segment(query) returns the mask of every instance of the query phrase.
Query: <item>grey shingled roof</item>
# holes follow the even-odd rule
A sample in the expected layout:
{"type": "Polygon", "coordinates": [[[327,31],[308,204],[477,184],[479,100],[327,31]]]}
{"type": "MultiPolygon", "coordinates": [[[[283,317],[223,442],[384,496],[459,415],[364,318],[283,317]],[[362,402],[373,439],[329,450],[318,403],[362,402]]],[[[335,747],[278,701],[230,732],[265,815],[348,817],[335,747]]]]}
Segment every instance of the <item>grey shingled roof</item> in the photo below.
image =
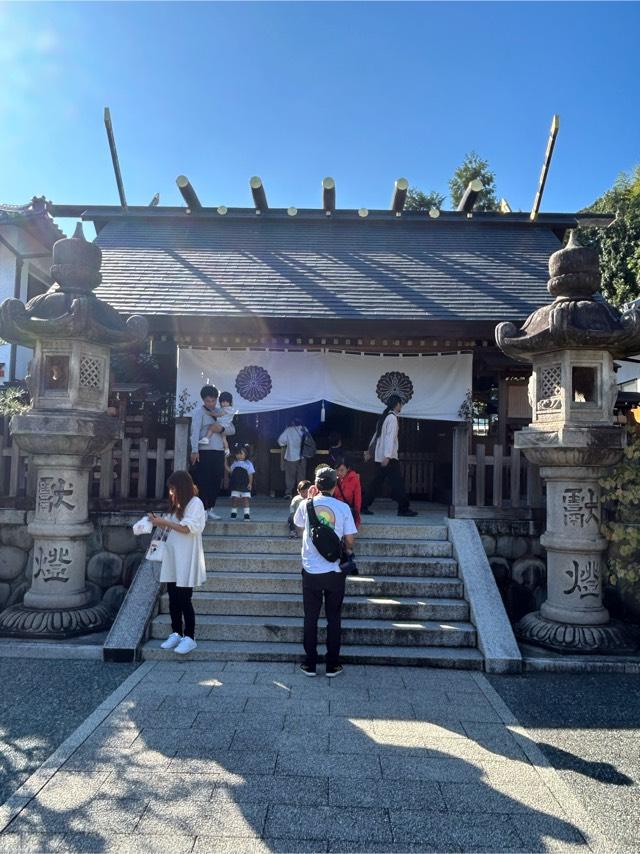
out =
{"type": "Polygon", "coordinates": [[[397,219],[354,221],[287,219],[198,219],[186,218],[124,218],[107,221],[96,239],[103,252],[103,282],[96,294],[125,314],[237,317],[250,315],[258,317],[457,320],[499,320],[523,318],[550,298],[546,288],[548,258],[561,244],[549,227],[528,224],[456,222],[421,222],[397,219]]]}

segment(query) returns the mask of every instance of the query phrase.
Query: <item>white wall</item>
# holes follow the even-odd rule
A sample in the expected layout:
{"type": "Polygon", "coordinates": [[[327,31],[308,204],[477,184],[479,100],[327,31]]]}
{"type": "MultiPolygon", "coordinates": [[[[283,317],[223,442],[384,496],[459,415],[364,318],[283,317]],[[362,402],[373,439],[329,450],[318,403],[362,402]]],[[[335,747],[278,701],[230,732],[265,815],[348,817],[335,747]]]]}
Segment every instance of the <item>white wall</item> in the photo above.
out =
{"type": "MultiPolygon", "coordinates": [[[[23,254],[39,254],[47,251],[45,247],[23,229],[15,226],[2,225],[0,229],[3,238],[23,254]]],[[[2,244],[0,244],[0,304],[6,299],[14,297],[16,258],[14,254],[2,244]]],[[[41,258],[25,260],[23,265],[20,286],[20,299],[26,301],[28,277],[31,272],[46,281],[51,263],[51,256],[41,258]]],[[[18,347],[16,351],[16,379],[23,379],[33,352],[30,348],[18,347]]],[[[9,379],[11,344],[0,344],[0,364],[4,363],[4,377],[0,377],[0,386],[9,379]]]]}
{"type": "MultiPolygon", "coordinates": [[[[640,379],[640,362],[636,363],[621,361],[615,362],[620,366],[616,374],[616,381],[618,385],[626,384],[633,381],[640,379]]],[[[630,391],[637,389],[629,387],[624,389],[630,391]]],[[[632,357],[636,359],[640,359],[640,355],[632,357]]]]}
{"type": "MultiPolygon", "coordinates": [[[[13,297],[14,293],[15,265],[15,257],[4,245],[0,244],[0,304],[6,299],[13,297]]],[[[0,345],[0,364],[4,365],[4,376],[0,376],[0,384],[4,384],[9,378],[9,373],[10,353],[11,349],[10,345],[4,343],[0,345]]]]}

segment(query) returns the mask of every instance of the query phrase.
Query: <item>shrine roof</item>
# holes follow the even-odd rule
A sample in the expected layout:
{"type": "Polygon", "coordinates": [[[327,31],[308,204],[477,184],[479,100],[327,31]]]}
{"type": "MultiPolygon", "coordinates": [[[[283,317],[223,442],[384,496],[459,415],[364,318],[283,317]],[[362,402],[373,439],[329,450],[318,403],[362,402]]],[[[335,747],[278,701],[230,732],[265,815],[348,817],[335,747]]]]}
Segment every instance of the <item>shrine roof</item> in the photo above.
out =
{"type": "Polygon", "coordinates": [[[396,217],[386,212],[370,212],[372,216],[326,216],[300,211],[298,216],[246,213],[202,217],[150,210],[138,214],[100,218],[87,210],[83,218],[95,220],[99,228],[97,242],[103,251],[102,284],[95,293],[122,313],[167,316],[357,319],[366,320],[520,320],[551,299],[546,287],[548,257],[559,248],[564,230],[577,224],[571,214],[547,215],[547,221],[529,223],[527,215],[442,216],[437,220],[418,214],[396,217]]]}
{"type": "Polygon", "coordinates": [[[54,243],[65,236],[61,230],[55,223],[49,214],[44,197],[35,197],[26,205],[13,205],[0,203],[0,226],[5,225],[20,227],[25,229],[47,248],[51,249],[54,243]]]}

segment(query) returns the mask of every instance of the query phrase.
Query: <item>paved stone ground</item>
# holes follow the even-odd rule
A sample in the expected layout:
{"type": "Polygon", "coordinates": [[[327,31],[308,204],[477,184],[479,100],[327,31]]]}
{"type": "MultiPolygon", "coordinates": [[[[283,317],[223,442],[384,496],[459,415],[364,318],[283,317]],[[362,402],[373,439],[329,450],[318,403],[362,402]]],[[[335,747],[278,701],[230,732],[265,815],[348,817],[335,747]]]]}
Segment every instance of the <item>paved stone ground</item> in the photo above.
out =
{"type": "Polygon", "coordinates": [[[119,695],[100,706],[78,735],[0,810],[0,851],[38,850],[51,851],[339,852],[490,851],[588,851],[587,841],[601,846],[586,817],[532,742],[518,733],[508,711],[482,674],[407,668],[351,667],[338,679],[308,679],[287,663],[146,663],[121,686],[119,695]]]}
{"type": "Polygon", "coordinates": [[[0,804],[21,784],[95,708],[106,697],[136,668],[130,664],[106,667],[100,662],[0,658],[0,804]]]}
{"type": "Polygon", "coordinates": [[[640,679],[637,675],[528,673],[525,677],[490,677],[491,683],[525,728],[529,737],[536,741],[560,776],[580,798],[601,828],[615,843],[615,851],[640,851],[640,679]]]}

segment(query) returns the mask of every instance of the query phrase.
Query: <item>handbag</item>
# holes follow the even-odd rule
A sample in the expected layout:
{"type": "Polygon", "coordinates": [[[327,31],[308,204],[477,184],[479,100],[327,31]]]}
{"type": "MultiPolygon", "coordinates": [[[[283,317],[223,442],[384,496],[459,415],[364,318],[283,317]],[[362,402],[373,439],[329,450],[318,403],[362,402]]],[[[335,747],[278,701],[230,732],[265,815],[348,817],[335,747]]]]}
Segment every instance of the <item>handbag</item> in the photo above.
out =
{"type": "MultiPolygon", "coordinates": [[[[169,529],[164,528],[161,532],[159,536],[153,536],[146,554],[146,560],[154,562],[162,562],[165,556],[166,550],[166,541],[169,531],[169,529]]],[[[160,529],[156,529],[157,532],[160,529]]]]}
{"type": "Polygon", "coordinates": [[[341,552],[340,562],[339,566],[342,573],[346,575],[359,575],[359,570],[355,560],[355,556],[353,552],[347,552],[344,543],[341,552]]]}

